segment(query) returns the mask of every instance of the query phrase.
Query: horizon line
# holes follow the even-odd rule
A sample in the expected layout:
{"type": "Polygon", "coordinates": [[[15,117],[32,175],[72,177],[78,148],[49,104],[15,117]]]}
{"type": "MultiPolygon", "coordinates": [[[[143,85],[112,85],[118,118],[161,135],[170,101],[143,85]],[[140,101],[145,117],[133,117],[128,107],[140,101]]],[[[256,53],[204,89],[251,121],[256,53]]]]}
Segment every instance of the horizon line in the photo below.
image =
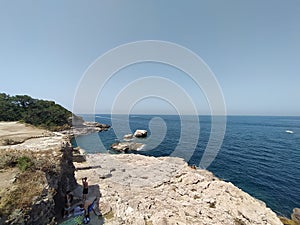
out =
{"type": "Polygon", "coordinates": [[[180,114],[175,114],[169,113],[171,114],[164,113],[158,114],[160,113],[129,113],[131,114],[123,113],[102,113],[96,112],[98,113],[79,113],[76,115],[152,115],[163,116],[161,115],[170,116],[176,115],[179,116],[251,116],[270,117],[300,117],[300,115],[275,115],[269,114],[271,115],[261,114],[230,114],[224,115],[216,114],[218,115],[204,114],[184,114],[178,115],[180,114]]]}

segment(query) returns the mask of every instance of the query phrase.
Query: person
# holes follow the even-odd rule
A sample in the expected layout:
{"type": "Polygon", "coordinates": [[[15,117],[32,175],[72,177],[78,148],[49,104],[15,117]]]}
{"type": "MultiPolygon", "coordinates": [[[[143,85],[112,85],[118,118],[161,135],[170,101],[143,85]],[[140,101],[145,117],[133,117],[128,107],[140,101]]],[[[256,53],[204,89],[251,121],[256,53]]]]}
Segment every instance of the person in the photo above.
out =
{"type": "Polygon", "coordinates": [[[63,217],[67,217],[66,216],[70,217],[72,214],[70,213],[71,209],[71,205],[73,200],[73,196],[70,191],[67,191],[65,195],[65,200],[64,213],[63,217]]]}
{"type": "Polygon", "coordinates": [[[96,197],[93,201],[89,200],[86,200],[84,204],[84,216],[83,223],[86,224],[90,222],[90,212],[93,211],[94,211],[95,214],[94,208],[96,203],[97,198],[96,197]]]}
{"type": "Polygon", "coordinates": [[[84,206],[84,204],[81,204],[77,206],[74,208],[73,214],[74,216],[83,215],[85,211],[84,206]]]}
{"type": "Polygon", "coordinates": [[[82,198],[83,202],[85,202],[88,192],[88,186],[87,177],[83,178],[82,177],[83,190],[83,194],[82,198]]]}

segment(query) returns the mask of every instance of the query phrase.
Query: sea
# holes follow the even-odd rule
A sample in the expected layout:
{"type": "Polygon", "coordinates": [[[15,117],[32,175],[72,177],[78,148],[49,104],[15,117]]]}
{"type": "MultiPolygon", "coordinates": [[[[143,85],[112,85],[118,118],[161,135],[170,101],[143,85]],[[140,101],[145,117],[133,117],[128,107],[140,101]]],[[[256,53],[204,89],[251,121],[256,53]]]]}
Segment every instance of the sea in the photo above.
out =
{"type": "MultiPolygon", "coordinates": [[[[206,168],[221,179],[232,183],[254,197],[265,202],[267,206],[279,215],[289,217],[293,209],[300,206],[300,117],[270,116],[227,116],[225,133],[222,144],[215,158],[210,165],[206,168]]],[[[211,135],[212,120],[211,116],[199,116],[197,123],[187,116],[169,115],[108,115],[98,114],[96,115],[80,115],[87,121],[92,121],[112,125],[110,130],[78,137],[72,140],[73,147],[79,146],[89,153],[101,153],[118,154],[110,149],[110,145],[116,142],[122,141],[123,135],[130,133],[134,133],[136,129],[144,129],[148,131],[147,138],[132,140],[144,144],[143,148],[138,151],[133,151],[121,154],[139,154],[158,157],[163,156],[170,156],[179,144],[184,150],[185,143],[190,148],[189,141],[195,141],[196,133],[196,144],[193,149],[185,149],[187,151],[192,151],[191,156],[186,160],[189,164],[198,166],[205,151],[211,135]],[[183,123],[185,127],[182,133],[183,123]]]]}

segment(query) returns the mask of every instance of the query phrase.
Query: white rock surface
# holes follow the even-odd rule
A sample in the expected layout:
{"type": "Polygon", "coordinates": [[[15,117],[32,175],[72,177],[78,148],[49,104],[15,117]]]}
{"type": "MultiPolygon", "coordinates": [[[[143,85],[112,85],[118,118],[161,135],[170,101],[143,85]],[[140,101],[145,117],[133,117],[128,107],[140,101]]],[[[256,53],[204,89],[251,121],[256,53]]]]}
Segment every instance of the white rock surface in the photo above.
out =
{"type": "Polygon", "coordinates": [[[133,138],[133,134],[127,134],[123,136],[123,139],[128,140],[128,139],[132,139],[133,138]]]}
{"type": "Polygon", "coordinates": [[[146,137],[147,135],[147,130],[136,130],[134,134],[135,137],[146,137]]]}
{"type": "Polygon", "coordinates": [[[136,151],[141,150],[144,146],[144,144],[143,143],[127,142],[118,142],[120,143],[115,143],[111,145],[111,149],[121,152],[125,152],[129,150],[136,151]]]}
{"type": "MultiPolygon", "coordinates": [[[[265,204],[239,189],[232,184],[220,180],[211,173],[205,170],[195,170],[190,168],[182,159],[178,158],[164,157],[158,158],[129,154],[114,155],[106,154],[100,154],[96,155],[87,155],[87,162],[75,165],[77,168],[90,166],[94,169],[84,170],[77,170],[76,175],[79,183],[82,177],[87,176],[90,184],[95,187],[100,187],[101,196],[99,207],[104,215],[105,224],[129,224],[154,225],[171,224],[230,225],[282,225],[275,213],[265,206],[265,204]]],[[[89,192],[89,198],[98,194],[94,191],[89,192]]]]}

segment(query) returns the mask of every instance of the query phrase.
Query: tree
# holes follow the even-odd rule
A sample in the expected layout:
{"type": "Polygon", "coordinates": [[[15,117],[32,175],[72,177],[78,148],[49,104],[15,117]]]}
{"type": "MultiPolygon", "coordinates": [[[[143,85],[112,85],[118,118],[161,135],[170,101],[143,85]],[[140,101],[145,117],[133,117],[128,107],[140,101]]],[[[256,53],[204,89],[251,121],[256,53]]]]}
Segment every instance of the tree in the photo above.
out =
{"type": "Polygon", "coordinates": [[[72,113],[66,109],[52,101],[48,101],[44,100],[34,99],[27,95],[22,95],[10,96],[4,93],[0,93],[0,121],[23,121],[30,124],[37,126],[43,127],[52,130],[59,130],[59,129],[68,127],[72,124],[69,124],[70,120],[69,119],[72,115],[72,113]]]}

